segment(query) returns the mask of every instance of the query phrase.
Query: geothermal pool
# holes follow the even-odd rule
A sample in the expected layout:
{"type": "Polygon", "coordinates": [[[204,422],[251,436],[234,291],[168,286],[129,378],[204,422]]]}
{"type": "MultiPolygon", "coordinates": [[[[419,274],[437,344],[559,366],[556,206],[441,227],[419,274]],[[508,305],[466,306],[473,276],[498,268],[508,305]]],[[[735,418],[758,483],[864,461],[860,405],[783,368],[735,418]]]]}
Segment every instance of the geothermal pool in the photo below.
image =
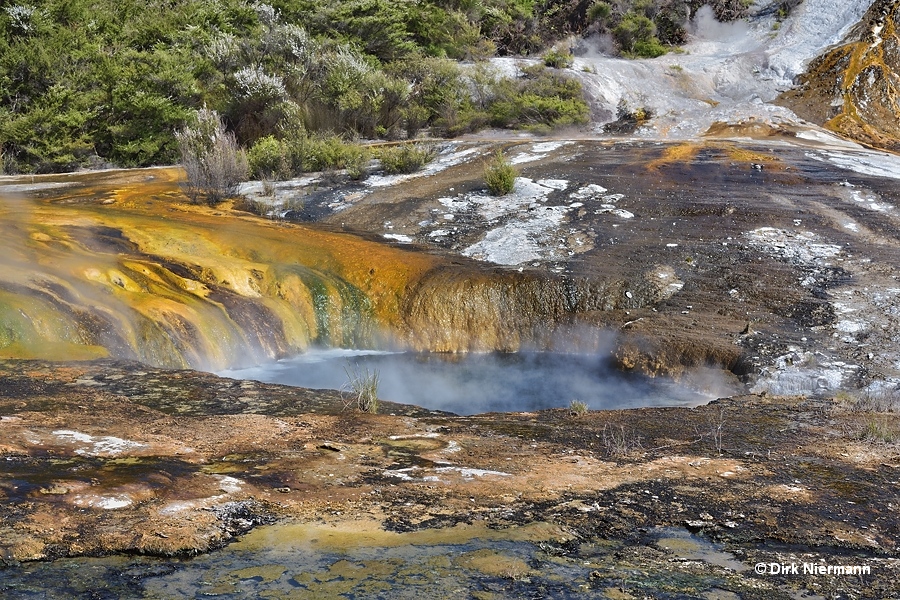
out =
{"type": "Polygon", "coordinates": [[[694,390],[666,379],[654,379],[623,373],[612,367],[604,355],[539,352],[446,354],[340,349],[315,349],[292,358],[248,368],[222,371],[217,374],[227,377],[310,388],[348,390],[349,377],[354,371],[377,373],[379,378],[378,395],[380,399],[466,415],[489,412],[532,411],[569,406],[572,400],[582,401],[592,409],[617,409],[654,406],[680,406],[704,403],[715,397],[709,392],[694,390]]]}
{"type": "MultiPolygon", "coordinates": [[[[468,597],[472,590],[494,597],[609,598],[605,591],[632,577],[650,587],[670,585],[678,576],[674,569],[648,573],[620,554],[624,544],[612,541],[565,546],[566,533],[552,524],[539,523],[496,530],[478,524],[400,533],[297,523],[258,528],[224,550],[187,560],[132,556],[64,559],[52,562],[27,564],[15,570],[0,571],[0,583],[12,598],[197,598],[213,596],[222,599],[263,598],[381,598],[402,599],[468,597]],[[46,580],[59,582],[53,589],[47,589],[46,580]]],[[[679,528],[658,527],[645,533],[643,543],[667,550],[682,560],[702,561],[741,572],[749,568],[715,544],[679,528]]],[[[699,586],[714,587],[718,581],[708,575],[693,575],[699,586]]]]}

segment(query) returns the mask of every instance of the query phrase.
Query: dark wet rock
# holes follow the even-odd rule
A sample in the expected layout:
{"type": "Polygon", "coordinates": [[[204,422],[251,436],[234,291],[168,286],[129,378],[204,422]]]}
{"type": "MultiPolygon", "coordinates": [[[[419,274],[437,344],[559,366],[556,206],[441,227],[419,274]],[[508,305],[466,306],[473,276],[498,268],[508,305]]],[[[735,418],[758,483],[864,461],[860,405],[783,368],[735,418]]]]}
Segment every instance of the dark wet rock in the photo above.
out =
{"type": "Polygon", "coordinates": [[[276,522],[271,510],[267,510],[258,502],[254,500],[247,501],[231,502],[211,507],[207,509],[214,514],[220,522],[223,530],[230,536],[237,536],[247,532],[257,526],[276,522]]]}

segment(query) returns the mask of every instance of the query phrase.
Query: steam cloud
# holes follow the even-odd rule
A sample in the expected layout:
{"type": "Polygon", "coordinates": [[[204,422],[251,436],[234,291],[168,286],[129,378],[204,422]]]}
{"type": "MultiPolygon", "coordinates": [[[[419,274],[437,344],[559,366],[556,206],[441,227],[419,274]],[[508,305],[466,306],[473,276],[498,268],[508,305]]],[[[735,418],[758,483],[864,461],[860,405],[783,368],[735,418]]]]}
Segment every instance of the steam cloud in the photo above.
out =
{"type": "Polygon", "coordinates": [[[688,25],[687,30],[693,36],[702,40],[722,42],[738,41],[746,36],[750,30],[748,23],[742,20],[725,23],[718,21],[711,6],[703,5],[696,13],[694,17],[688,25]]]}
{"type": "Polygon", "coordinates": [[[588,354],[536,353],[447,355],[319,349],[294,358],[248,369],[225,371],[219,375],[313,388],[340,389],[348,380],[346,369],[358,365],[360,369],[377,370],[380,378],[379,395],[381,399],[462,414],[474,414],[488,412],[529,411],[568,406],[572,400],[582,400],[592,409],[614,409],[650,406],[694,405],[705,402],[710,398],[668,381],[626,375],[614,369],[604,353],[588,354]]]}

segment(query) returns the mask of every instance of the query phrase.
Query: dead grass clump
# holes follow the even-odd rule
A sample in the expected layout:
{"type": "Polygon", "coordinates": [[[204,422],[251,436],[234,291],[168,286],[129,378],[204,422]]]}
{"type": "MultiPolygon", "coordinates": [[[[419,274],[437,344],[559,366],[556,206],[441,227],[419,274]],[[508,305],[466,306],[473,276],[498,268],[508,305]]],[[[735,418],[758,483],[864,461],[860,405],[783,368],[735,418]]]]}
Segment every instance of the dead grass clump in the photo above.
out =
{"type": "Polygon", "coordinates": [[[606,452],[609,456],[618,457],[624,457],[632,453],[643,449],[642,438],[632,430],[628,430],[624,425],[607,424],[602,428],[601,436],[606,452]]]}
{"type": "Polygon", "coordinates": [[[834,395],[835,409],[853,413],[900,413],[900,388],[877,387],[868,389],[856,391],[841,390],[834,395]]]}
{"type": "Polygon", "coordinates": [[[771,164],[780,162],[778,158],[771,154],[767,154],[733,146],[726,149],[730,159],[737,162],[756,164],[767,163],[771,164]]]}
{"type": "Polygon", "coordinates": [[[379,404],[377,392],[379,381],[379,374],[377,370],[370,371],[368,367],[362,368],[357,363],[352,366],[344,367],[349,381],[340,389],[343,397],[346,393],[344,409],[355,407],[358,410],[372,414],[377,413],[379,404]]]}

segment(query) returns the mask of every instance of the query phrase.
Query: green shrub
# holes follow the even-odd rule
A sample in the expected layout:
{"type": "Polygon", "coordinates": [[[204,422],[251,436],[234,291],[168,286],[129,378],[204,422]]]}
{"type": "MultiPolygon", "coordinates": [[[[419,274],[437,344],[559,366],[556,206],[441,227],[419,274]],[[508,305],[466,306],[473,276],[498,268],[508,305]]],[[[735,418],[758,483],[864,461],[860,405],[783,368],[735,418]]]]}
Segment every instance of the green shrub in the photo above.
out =
{"type": "Polygon", "coordinates": [[[659,11],[653,18],[655,24],[657,29],[656,35],[662,44],[673,46],[681,45],[686,43],[688,38],[685,24],[689,22],[690,16],[690,6],[685,2],[684,4],[673,4],[665,10],[659,11]]]}
{"type": "Polygon", "coordinates": [[[260,139],[250,149],[248,158],[253,176],[262,179],[281,180],[297,176],[305,172],[345,169],[350,179],[362,179],[367,173],[367,166],[372,154],[361,144],[347,141],[336,135],[309,135],[301,130],[289,138],[279,139],[269,136],[260,139]]]}
{"type": "Polygon", "coordinates": [[[587,20],[590,22],[605,21],[612,14],[612,8],[610,4],[602,1],[598,1],[591,5],[587,12],[587,20]]]}
{"type": "Polygon", "coordinates": [[[344,155],[344,168],[348,177],[352,180],[357,181],[364,179],[368,174],[368,164],[371,158],[371,153],[367,148],[359,144],[347,144],[344,155]]]}
{"type": "Polygon", "coordinates": [[[302,149],[302,163],[303,171],[319,171],[331,169],[337,169],[358,168],[363,162],[368,160],[368,151],[358,143],[348,142],[339,136],[333,135],[320,135],[304,139],[302,149]]]}
{"type": "Polygon", "coordinates": [[[589,108],[583,97],[581,85],[578,81],[563,74],[540,65],[524,69],[524,77],[515,80],[509,79],[501,79],[495,87],[495,96],[488,108],[491,124],[498,127],[515,128],[533,128],[543,125],[551,128],[588,122],[589,108]]]}
{"type": "Polygon", "coordinates": [[[635,52],[635,44],[639,42],[647,42],[656,35],[656,25],[646,16],[634,13],[628,13],[622,19],[612,30],[613,37],[623,52],[630,53],[635,52]]]}
{"type": "Polygon", "coordinates": [[[507,161],[502,152],[498,151],[490,162],[486,166],[483,174],[486,186],[490,194],[496,196],[502,196],[508,194],[513,190],[518,173],[515,167],[507,161]]]}
{"type": "Polygon", "coordinates": [[[382,148],[377,152],[385,173],[390,174],[414,173],[435,158],[436,152],[433,146],[417,144],[404,144],[395,146],[382,148]]]}
{"type": "Polygon", "coordinates": [[[273,136],[267,136],[258,140],[248,151],[248,160],[252,178],[264,180],[284,180],[292,175],[287,146],[273,136]]]}
{"type": "Polygon", "coordinates": [[[391,71],[411,84],[407,105],[403,112],[406,122],[406,129],[408,137],[414,137],[421,128],[431,126],[443,134],[451,136],[469,131],[473,108],[471,95],[465,78],[457,63],[450,60],[427,57],[417,57],[391,65],[391,71]]]}
{"type": "Polygon", "coordinates": [[[545,54],[542,58],[545,66],[559,69],[572,67],[574,56],[569,52],[552,49],[545,54]]]}
{"type": "Polygon", "coordinates": [[[644,58],[655,58],[663,55],[667,53],[667,49],[663,46],[661,44],[657,38],[653,37],[648,40],[642,40],[635,42],[631,54],[637,57],[644,58]]]}

